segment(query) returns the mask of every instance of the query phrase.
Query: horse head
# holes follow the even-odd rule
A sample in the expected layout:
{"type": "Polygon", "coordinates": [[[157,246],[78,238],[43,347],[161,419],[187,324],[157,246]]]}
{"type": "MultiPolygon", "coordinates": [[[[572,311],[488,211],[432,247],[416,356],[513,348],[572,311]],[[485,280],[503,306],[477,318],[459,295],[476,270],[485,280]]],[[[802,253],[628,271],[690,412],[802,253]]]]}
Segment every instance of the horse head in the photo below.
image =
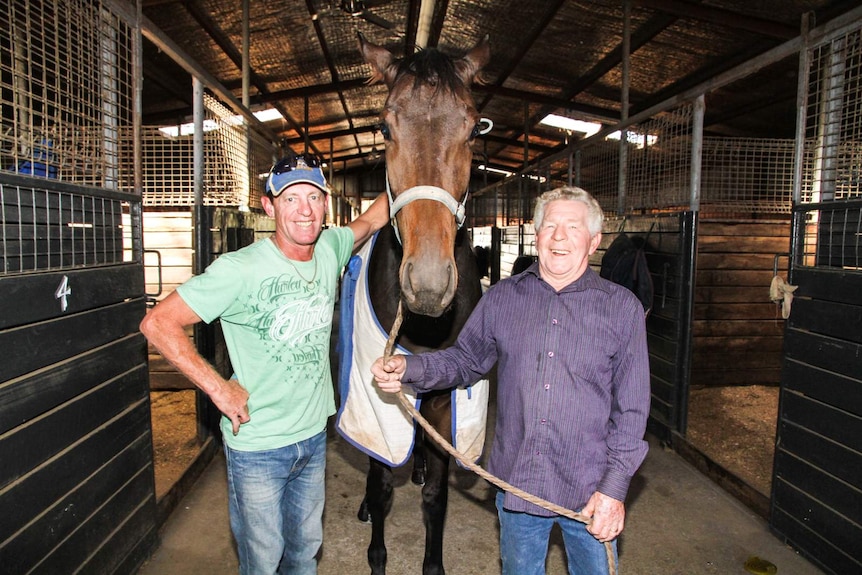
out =
{"type": "Polygon", "coordinates": [[[484,130],[470,92],[472,81],[491,57],[487,37],[460,59],[454,59],[434,49],[423,50],[399,60],[385,48],[372,44],[360,34],[360,46],[364,59],[374,69],[369,83],[384,82],[389,91],[381,118],[380,128],[386,148],[387,190],[390,196],[390,213],[404,251],[399,271],[402,300],[413,313],[435,317],[440,316],[450,304],[457,288],[458,276],[454,255],[455,234],[464,220],[464,205],[469,184],[473,141],[484,130]]]}

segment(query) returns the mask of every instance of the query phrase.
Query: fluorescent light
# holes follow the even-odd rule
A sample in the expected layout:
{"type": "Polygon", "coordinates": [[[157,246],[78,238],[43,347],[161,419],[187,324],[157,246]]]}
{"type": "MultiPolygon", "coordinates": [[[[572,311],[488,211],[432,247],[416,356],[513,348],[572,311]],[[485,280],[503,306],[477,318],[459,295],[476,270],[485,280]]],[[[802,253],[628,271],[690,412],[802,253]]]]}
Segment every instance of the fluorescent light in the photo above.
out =
{"type": "MultiPolygon", "coordinates": [[[[178,126],[168,126],[160,128],[158,130],[168,137],[186,136],[194,134],[194,123],[186,123],[178,126]]],[[[219,127],[217,122],[206,118],[203,123],[204,132],[215,130],[219,127]]]]}
{"type": "MultiPolygon", "coordinates": [[[[627,141],[632,144],[633,144],[639,149],[649,146],[654,145],[658,139],[659,136],[628,131],[627,134],[627,141]]],[[[621,136],[620,131],[616,131],[607,135],[605,139],[612,140],[620,140],[621,136]]]]}
{"type": "Polygon", "coordinates": [[[254,115],[259,121],[264,122],[275,120],[280,120],[284,118],[277,109],[273,108],[268,108],[254,113],[254,115]]]}
{"type": "MultiPolygon", "coordinates": [[[[490,173],[494,173],[503,175],[507,177],[514,175],[514,172],[509,171],[480,164],[477,167],[477,169],[486,171],[490,173]]],[[[523,177],[534,180],[544,183],[547,179],[543,176],[538,176],[531,174],[526,175],[522,174],[521,177],[523,177]]]]}
{"type": "Polygon", "coordinates": [[[477,169],[486,171],[490,173],[494,173],[504,175],[508,177],[509,176],[513,175],[513,172],[484,165],[485,164],[480,164],[477,169]]]}
{"type": "MultiPolygon", "coordinates": [[[[186,136],[194,134],[194,123],[186,123],[179,126],[167,126],[159,128],[159,131],[168,137],[186,136]]],[[[274,108],[269,108],[252,113],[261,122],[283,119],[283,116],[274,108]]],[[[241,126],[245,120],[240,114],[221,118],[222,123],[233,126],[241,126]]],[[[217,129],[219,126],[216,120],[204,119],[204,132],[206,132],[217,129]]]]}
{"type": "Polygon", "coordinates": [[[575,132],[584,133],[586,138],[595,134],[603,127],[601,123],[584,121],[553,114],[549,114],[539,122],[543,124],[571,132],[575,132]]]}

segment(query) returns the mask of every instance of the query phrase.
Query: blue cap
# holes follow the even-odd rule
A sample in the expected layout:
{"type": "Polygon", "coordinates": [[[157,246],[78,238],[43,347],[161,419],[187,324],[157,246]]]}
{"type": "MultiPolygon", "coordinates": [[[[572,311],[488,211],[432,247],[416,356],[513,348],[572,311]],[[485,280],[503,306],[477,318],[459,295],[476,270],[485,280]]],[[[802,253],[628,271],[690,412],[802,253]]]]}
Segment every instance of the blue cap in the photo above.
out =
{"type": "Polygon", "coordinates": [[[280,159],[273,167],[269,174],[266,184],[266,191],[275,197],[281,194],[285,189],[294,184],[305,183],[313,185],[325,193],[329,191],[324,174],[320,166],[320,162],[316,157],[308,155],[299,155],[280,159]]]}

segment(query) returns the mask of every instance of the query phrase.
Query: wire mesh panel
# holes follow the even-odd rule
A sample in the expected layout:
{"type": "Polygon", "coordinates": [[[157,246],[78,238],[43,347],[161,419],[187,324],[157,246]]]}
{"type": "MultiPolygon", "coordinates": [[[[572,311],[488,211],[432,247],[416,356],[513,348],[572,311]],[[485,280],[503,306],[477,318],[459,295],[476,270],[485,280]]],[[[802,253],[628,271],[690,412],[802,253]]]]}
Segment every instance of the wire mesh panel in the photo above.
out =
{"type": "MultiPolygon", "coordinates": [[[[264,189],[260,174],[266,174],[271,165],[275,147],[270,142],[250,130],[242,117],[232,113],[210,94],[205,94],[203,204],[217,206],[260,206],[259,198],[264,189]]],[[[145,206],[189,206],[195,204],[194,181],[194,142],[193,125],[187,124],[179,126],[147,126],[142,129],[143,171],[143,194],[145,206]]],[[[125,181],[124,186],[132,186],[132,181],[125,181]]]]}
{"type": "Polygon", "coordinates": [[[0,168],[19,173],[100,187],[116,188],[121,170],[133,167],[120,161],[122,128],[131,125],[131,60],[131,29],[99,1],[81,0],[14,0],[3,4],[0,21],[0,110],[2,125],[0,132],[0,168]]]}
{"type": "Polygon", "coordinates": [[[752,213],[790,213],[792,206],[794,156],[794,140],[784,139],[705,138],[702,147],[701,204],[711,212],[726,211],[752,213]]]}
{"type": "Polygon", "coordinates": [[[605,211],[614,211],[617,204],[619,177],[618,173],[619,159],[619,146],[617,142],[601,139],[578,150],[575,159],[575,171],[574,180],[576,184],[593,195],[605,211]]]}
{"type": "Polygon", "coordinates": [[[804,196],[805,201],[816,202],[837,199],[850,199],[862,197],[862,30],[857,28],[815,46],[809,50],[810,73],[807,89],[807,104],[805,122],[805,137],[810,158],[810,194],[804,196]]]}
{"type": "Polygon", "coordinates": [[[204,144],[204,169],[205,205],[248,205],[249,182],[248,159],[249,148],[246,128],[242,119],[234,114],[209,94],[204,94],[204,104],[206,112],[204,144]]]}
{"type": "MultiPolygon", "coordinates": [[[[269,140],[249,128],[245,120],[232,112],[209,93],[204,94],[205,117],[204,122],[204,152],[203,205],[226,206],[260,207],[260,196],[264,190],[264,182],[261,176],[267,174],[273,160],[276,148],[269,140]]],[[[195,204],[194,183],[194,128],[190,123],[178,126],[147,126],[142,129],[143,181],[144,206],[189,206],[195,204]]],[[[131,187],[132,181],[125,181],[124,186],[131,187]]]]}
{"type": "Polygon", "coordinates": [[[1,274],[6,274],[123,263],[123,242],[131,242],[130,226],[123,226],[122,211],[137,197],[113,192],[134,171],[131,156],[133,41],[134,29],[109,4],[88,0],[13,0],[0,7],[0,178],[0,215],[3,224],[0,238],[1,274]]]}
{"type": "Polygon", "coordinates": [[[627,151],[627,172],[624,209],[626,213],[657,208],[684,210],[690,205],[692,104],[685,104],[670,111],[662,113],[647,121],[630,127],[626,133],[627,151]]]}

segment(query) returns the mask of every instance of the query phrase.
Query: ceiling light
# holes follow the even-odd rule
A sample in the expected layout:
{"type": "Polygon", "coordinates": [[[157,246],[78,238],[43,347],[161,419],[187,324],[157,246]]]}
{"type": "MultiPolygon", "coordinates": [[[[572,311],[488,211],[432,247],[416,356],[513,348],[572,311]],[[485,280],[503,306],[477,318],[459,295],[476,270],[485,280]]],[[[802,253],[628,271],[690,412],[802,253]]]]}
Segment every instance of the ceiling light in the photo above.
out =
{"type": "Polygon", "coordinates": [[[538,123],[558,128],[570,132],[576,132],[585,134],[585,137],[590,137],[599,131],[604,126],[596,122],[589,122],[558,115],[554,114],[549,114],[538,123]]]}
{"type": "Polygon", "coordinates": [[[513,172],[480,164],[476,169],[487,171],[485,172],[500,174],[508,177],[509,176],[513,175],[513,172]]]}
{"type": "MultiPolygon", "coordinates": [[[[626,131],[626,138],[628,143],[633,144],[639,149],[653,145],[657,142],[659,136],[655,135],[638,133],[639,132],[626,131]]],[[[620,140],[621,136],[621,131],[615,131],[615,132],[608,134],[605,139],[610,140],[620,140]]]]}
{"type": "Polygon", "coordinates": [[[280,120],[284,119],[280,112],[274,108],[269,108],[255,112],[254,111],[254,115],[259,121],[264,122],[275,120],[280,120]]]}

